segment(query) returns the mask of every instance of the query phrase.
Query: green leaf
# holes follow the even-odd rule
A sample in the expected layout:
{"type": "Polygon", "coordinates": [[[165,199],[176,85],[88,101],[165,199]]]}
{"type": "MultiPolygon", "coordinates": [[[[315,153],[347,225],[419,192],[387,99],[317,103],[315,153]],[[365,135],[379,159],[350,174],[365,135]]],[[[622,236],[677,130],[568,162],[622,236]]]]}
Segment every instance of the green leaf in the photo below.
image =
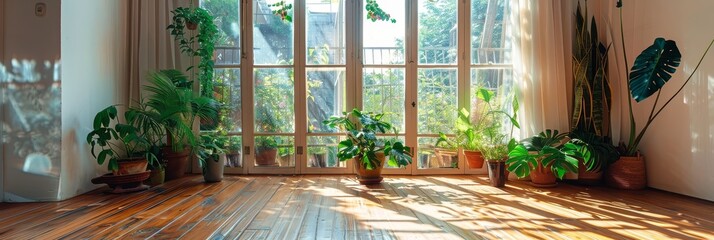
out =
{"type": "Polygon", "coordinates": [[[477,90],[477,97],[482,100],[483,100],[487,103],[489,103],[491,100],[494,93],[493,92],[489,90],[484,88],[481,88],[477,90]]]}
{"type": "Polygon", "coordinates": [[[651,46],[646,49],[636,58],[629,75],[629,87],[633,98],[638,102],[642,101],[661,89],[667,81],[671,78],[671,74],[675,73],[676,69],[680,64],[681,60],[681,54],[676,45],[675,41],[669,40],[662,38],[657,38],[651,46]]]}
{"type": "Polygon", "coordinates": [[[113,156],[113,152],[109,149],[105,149],[107,150],[103,150],[98,154],[97,159],[98,164],[101,165],[104,163],[107,158],[107,157],[112,158],[113,156]]]}
{"type": "Polygon", "coordinates": [[[108,170],[111,171],[118,170],[119,168],[118,163],[116,159],[110,159],[108,166],[108,170]]]}

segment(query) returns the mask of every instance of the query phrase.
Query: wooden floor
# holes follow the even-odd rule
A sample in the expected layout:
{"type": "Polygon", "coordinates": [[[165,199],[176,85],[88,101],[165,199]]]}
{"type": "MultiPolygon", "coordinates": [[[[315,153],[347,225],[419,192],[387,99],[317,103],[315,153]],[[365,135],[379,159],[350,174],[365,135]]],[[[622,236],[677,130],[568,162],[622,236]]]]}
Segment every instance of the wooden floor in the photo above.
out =
{"type": "Polygon", "coordinates": [[[212,184],[203,183],[202,177],[197,175],[172,181],[144,192],[121,195],[113,195],[95,191],[63,202],[47,203],[0,203],[0,239],[112,239],[116,238],[203,239],[497,239],[714,239],[714,203],[655,190],[621,191],[600,187],[586,187],[566,184],[550,189],[536,189],[521,181],[509,181],[506,189],[488,187],[486,176],[389,176],[382,185],[367,187],[359,185],[352,176],[226,176],[223,182],[212,184]]]}

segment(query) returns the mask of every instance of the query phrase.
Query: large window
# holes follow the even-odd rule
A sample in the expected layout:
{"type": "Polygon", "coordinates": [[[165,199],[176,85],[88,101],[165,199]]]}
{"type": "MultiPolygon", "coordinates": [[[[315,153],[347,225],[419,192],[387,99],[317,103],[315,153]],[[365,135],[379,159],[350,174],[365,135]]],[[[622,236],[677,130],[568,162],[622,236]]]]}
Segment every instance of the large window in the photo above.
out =
{"type": "Polygon", "coordinates": [[[414,163],[405,169],[390,169],[387,173],[425,174],[438,173],[466,173],[462,158],[455,149],[441,149],[435,146],[439,133],[452,134],[458,108],[471,109],[477,99],[472,96],[478,86],[494,89],[510,88],[512,82],[507,0],[377,0],[380,8],[389,14],[390,21],[371,18],[365,8],[366,0],[335,0],[202,0],[201,5],[215,15],[220,34],[215,54],[216,82],[215,96],[221,98],[228,133],[241,154],[226,165],[240,168],[243,173],[344,173],[351,170],[350,164],[338,161],[336,155],[338,143],[344,134],[324,126],[321,121],[354,108],[385,113],[385,118],[399,130],[380,137],[401,139],[414,148],[414,163]],[[278,8],[284,9],[286,13],[275,12],[278,8]]]}

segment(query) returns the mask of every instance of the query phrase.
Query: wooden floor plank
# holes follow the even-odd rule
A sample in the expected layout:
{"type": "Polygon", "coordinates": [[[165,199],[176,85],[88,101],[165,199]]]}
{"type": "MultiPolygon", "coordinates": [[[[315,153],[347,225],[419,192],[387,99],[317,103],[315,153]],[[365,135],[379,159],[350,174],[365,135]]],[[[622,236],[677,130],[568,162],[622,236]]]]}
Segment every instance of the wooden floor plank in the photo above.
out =
{"type": "MultiPolygon", "coordinates": [[[[195,197],[196,201],[191,201],[174,208],[171,215],[162,215],[161,218],[152,220],[148,225],[146,224],[140,229],[132,233],[130,238],[147,238],[176,239],[188,231],[192,231],[193,227],[203,218],[210,217],[212,213],[226,207],[225,205],[235,200],[239,195],[238,193],[246,187],[249,183],[238,179],[230,179],[229,186],[219,192],[204,196],[195,197]]],[[[210,229],[200,229],[200,231],[210,231],[210,229]]],[[[224,179],[222,183],[226,183],[228,179],[224,179]]]]}
{"type": "Polygon", "coordinates": [[[168,193],[171,199],[165,200],[161,197],[146,200],[154,205],[144,208],[139,208],[137,212],[126,210],[121,214],[131,214],[130,217],[107,218],[110,220],[122,220],[115,223],[107,222],[106,220],[99,222],[100,229],[94,230],[90,227],[84,228],[88,231],[82,231],[80,235],[68,235],[67,239],[87,238],[112,239],[119,238],[126,235],[130,235],[136,232],[141,232],[147,229],[154,229],[162,227],[171,218],[169,217],[182,212],[187,208],[191,207],[199,203],[205,199],[221,191],[231,185],[234,181],[225,181],[218,184],[208,184],[197,180],[194,184],[188,185],[174,193],[168,193]]]}
{"type": "Polygon", "coordinates": [[[523,181],[510,181],[501,189],[490,187],[485,176],[389,176],[380,185],[362,186],[351,175],[253,176],[227,176],[221,183],[205,184],[199,174],[169,182],[158,188],[138,193],[115,195],[94,191],[66,201],[46,203],[0,203],[0,239],[126,239],[147,238],[170,239],[458,239],[714,239],[714,203],[656,190],[626,191],[561,183],[554,189],[535,189],[523,181]]]}
{"type": "MultiPolygon", "coordinates": [[[[33,239],[42,234],[61,228],[61,231],[73,231],[86,225],[85,221],[92,221],[97,218],[106,216],[119,209],[123,209],[130,208],[137,204],[141,203],[143,199],[159,195],[164,191],[158,190],[152,190],[135,193],[119,195],[115,195],[98,192],[95,195],[97,199],[102,199],[101,201],[93,203],[84,201],[68,201],[73,203],[67,206],[67,211],[47,213],[38,216],[43,220],[35,219],[28,224],[24,224],[20,226],[15,226],[9,231],[4,231],[0,234],[0,238],[6,237],[10,239],[33,239]]],[[[183,180],[176,185],[177,188],[187,180],[183,180]]]]}
{"type": "Polygon", "coordinates": [[[181,238],[188,239],[199,239],[208,236],[212,239],[226,239],[229,232],[233,231],[236,225],[242,221],[250,222],[255,215],[251,212],[256,212],[261,209],[266,197],[272,196],[278,188],[278,182],[283,178],[272,178],[268,179],[262,178],[258,178],[253,181],[249,187],[239,193],[239,197],[228,206],[221,212],[208,217],[196,224],[195,228],[214,230],[209,234],[203,234],[199,231],[189,231],[181,238]]]}
{"type": "MultiPolygon", "coordinates": [[[[240,237],[244,231],[246,231],[249,225],[253,223],[258,215],[265,209],[270,200],[274,197],[277,192],[277,190],[286,186],[287,177],[272,177],[266,183],[265,190],[259,196],[246,210],[235,215],[228,223],[231,223],[219,229],[220,233],[218,236],[225,236],[225,239],[235,239],[240,237]]],[[[262,231],[257,231],[260,235],[269,233],[269,231],[266,232],[262,231]]]]}

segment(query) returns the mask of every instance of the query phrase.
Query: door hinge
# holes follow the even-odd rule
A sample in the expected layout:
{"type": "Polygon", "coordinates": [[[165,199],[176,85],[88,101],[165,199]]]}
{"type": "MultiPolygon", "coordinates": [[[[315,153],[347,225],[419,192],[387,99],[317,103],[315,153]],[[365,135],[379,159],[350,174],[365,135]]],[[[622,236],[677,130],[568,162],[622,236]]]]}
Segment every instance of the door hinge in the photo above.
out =
{"type": "Polygon", "coordinates": [[[303,154],[303,147],[301,146],[297,146],[296,149],[296,154],[301,155],[303,154]]]}

